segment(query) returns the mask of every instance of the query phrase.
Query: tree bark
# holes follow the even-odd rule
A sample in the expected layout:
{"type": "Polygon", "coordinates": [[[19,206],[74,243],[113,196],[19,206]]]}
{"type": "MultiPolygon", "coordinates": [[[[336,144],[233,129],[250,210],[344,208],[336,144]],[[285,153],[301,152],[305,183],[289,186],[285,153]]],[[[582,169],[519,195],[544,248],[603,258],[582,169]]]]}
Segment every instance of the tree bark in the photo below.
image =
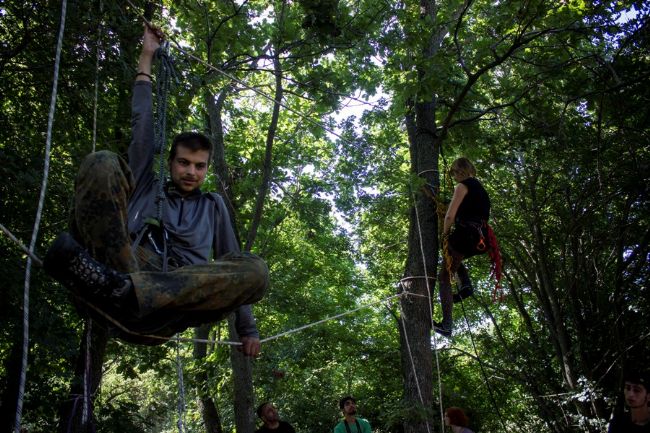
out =
{"type": "MultiPolygon", "coordinates": [[[[255,429],[254,416],[254,393],[252,381],[252,367],[250,358],[245,356],[236,346],[232,346],[230,355],[233,371],[234,393],[233,400],[236,430],[239,433],[253,433],[255,429]]],[[[231,341],[240,341],[235,326],[235,320],[234,315],[231,315],[228,321],[230,338],[231,341]]]]}
{"type": "Polygon", "coordinates": [[[93,402],[102,379],[102,369],[108,338],[108,331],[87,319],[84,329],[84,336],[88,331],[88,327],[91,326],[91,336],[89,352],[87,352],[86,337],[81,337],[80,348],[75,365],[75,370],[70,389],[70,398],[62,403],[59,409],[59,418],[58,433],[65,433],[69,432],[90,433],[94,432],[93,402]],[[87,422],[83,423],[84,389],[84,380],[86,368],[86,354],[90,354],[90,395],[87,422]]]}
{"type": "MultiPolygon", "coordinates": [[[[198,405],[204,422],[206,433],[223,433],[219,412],[207,386],[209,377],[206,369],[202,368],[196,375],[195,382],[197,385],[198,405]]],[[[201,361],[207,356],[207,343],[201,342],[194,342],[194,360],[201,361]]],[[[204,325],[195,329],[195,339],[204,340],[208,339],[210,330],[213,325],[204,325]]]]}
{"type": "MultiPolygon", "coordinates": [[[[271,119],[267,132],[262,178],[257,194],[253,218],[248,233],[244,250],[248,252],[252,249],[263,214],[264,203],[268,194],[272,173],[273,146],[275,138],[283,95],[282,74],[282,68],[280,60],[281,44],[281,36],[283,28],[286,3],[283,1],[277,18],[278,38],[275,42],[273,59],[275,83],[274,101],[271,119]]],[[[255,428],[253,412],[254,408],[254,396],[251,360],[244,355],[234,347],[231,350],[231,359],[233,367],[235,415],[237,431],[241,433],[252,433],[255,428]]],[[[230,317],[229,322],[229,329],[232,341],[237,338],[234,323],[234,317],[230,317]]]]}
{"type": "Polygon", "coordinates": [[[275,82],[274,102],[271,120],[267,132],[265,155],[263,166],[262,180],[258,189],[253,219],[248,234],[245,247],[245,251],[250,251],[256,237],[257,231],[261,221],[265,199],[268,193],[269,187],[271,181],[272,165],[272,152],[279,116],[283,94],[282,77],[282,70],[279,55],[279,47],[276,45],[273,59],[275,82]]]}
{"type": "MultiPolygon", "coordinates": [[[[3,391],[0,397],[0,427],[0,431],[13,432],[15,427],[15,423],[20,376],[22,365],[23,347],[22,328],[16,327],[11,339],[7,339],[13,342],[9,354],[4,360],[2,367],[4,372],[0,377],[0,383],[3,391]]],[[[30,343],[29,350],[33,347],[30,343]]]]}
{"type": "MultiPolygon", "coordinates": [[[[239,243],[239,236],[236,228],[235,209],[233,205],[232,188],[232,182],[228,172],[228,168],[225,156],[225,145],[223,129],[222,110],[225,101],[230,92],[230,86],[226,85],[215,97],[211,91],[207,91],[205,97],[208,116],[208,134],[213,140],[213,170],[218,180],[218,188],[223,197],[228,209],[236,237],[239,243]]],[[[199,404],[206,431],[210,433],[222,433],[222,426],[218,410],[209,392],[205,387],[207,383],[207,373],[202,373],[197,379],[199,394],[199,404]]],[[[198,360],[205,357],[207,346],[203,343],[195,343],[194,357],[198,360]]],[[[204,339],[209,333],[209,325],[197,329],[197,335],[202,335],[204,339]]],[[[234,408],[236,414],[239,410],[235,403],[234,408]]],[[[235,370],[235,364],[232,369],[235,370]]]]}
{"type": "MultiPolygon", "coordinates": [[[[407,415],[403,424],[405,433],[420,433],[430,431],[433,421],[431,410],[433,406],[433,379],[431,333],[433,294],[437,270],[438,252],[438,222],[435,202],[417,188],[412,187],[412,193],[415,201],[410,213],[408,243],[408,255],[401,290],[418,295],[403,297],[401,303],[400,349],[403,380],[405,407],[417,409],[407,415]]],[[[435,100],[432,95],[419,95],[417,100],[412,101],[406,120],[411,161],[411,174],[423,179],[438,194],[439,177],[438,166],[439,142],[436,135],[435,100]]],[[[435,21],[435,3],[431,0],[420,0],[421,18],[435,21]]],[[[421,52],[424,63],[433,56],[437,48],[433,30],[421,52]]],[[[425,71],[419,68],[418,73],[419,81],[425,76],[425,71]]]]}

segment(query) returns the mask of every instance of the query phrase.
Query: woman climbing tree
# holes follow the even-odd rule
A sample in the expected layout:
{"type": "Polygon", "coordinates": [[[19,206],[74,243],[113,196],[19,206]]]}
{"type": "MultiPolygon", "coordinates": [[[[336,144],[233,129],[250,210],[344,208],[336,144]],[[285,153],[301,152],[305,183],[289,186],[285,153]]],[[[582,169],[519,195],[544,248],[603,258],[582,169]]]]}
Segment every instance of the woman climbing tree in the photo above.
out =
{"type": "Polygon", "coordinates": [[[462,157],[453,162],[450,169],[450,176],[457,182],[452,199],[445,216],[443,228],[443,263],[438,276],[440,296],[443,318],[441,323],[434,322],[434,330],[444,336],[451,337],[453,324],[452,317],[453,303],[459,302],[473,294],[473,288],[467,270],[462,262],[463,259],[489,251],[492,258],[498,283],[500,276],[500,257],[495,237],[488,223],[490,211],[490,199],[482,184],[475,178],[476,170],[473,164],[466,158],[462,157]],[[459,293],[452,296],[451,283],[451,278],[454,274],[458,275],[460,286],[459,293]]]}

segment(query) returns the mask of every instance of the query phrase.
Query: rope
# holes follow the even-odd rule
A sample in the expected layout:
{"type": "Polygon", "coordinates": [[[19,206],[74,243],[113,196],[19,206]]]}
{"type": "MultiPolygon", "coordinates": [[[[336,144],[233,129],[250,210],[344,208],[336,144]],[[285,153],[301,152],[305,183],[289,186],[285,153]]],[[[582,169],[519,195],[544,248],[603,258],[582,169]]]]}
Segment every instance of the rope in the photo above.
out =
{"type": "Polygon", "coordinates": [[[79,400],[82,397],[78,395],[75,395],[72,401],[72,406],[70,414],[68,421],[66,433],[74,433],[73,430],[73,418],[75,413],[76,413],[79,400]]]}
{"type": "Polygon", "coordinates": [[[309,328],[353,313],[358,311],[372,306],[378,304],[383,303],[394,298],[398,298],[408,292],[403,292],[403,293],[390,296],[381,300],[362,305],[354,309],[332,316],[326,318],[313,323],[301,326],[270,337],[265,338],[260,341],[262,343],[274,340],[283,336],[289,335],[309,328]]]}
{"type": "MultiPolygon", "coordinates": [[[[434,329],[433,315],[431,293],[429,282],[428,272],[426,264],[426,257],[424,249],[423,239],[416,198],[412,195],[414,206],[419,239],[420,249],[422,257],[424,272],[426,278],[428,303],[430,315],[429,316],[431,321],[430,325],[432,330],[434,329]]],[[[437,350],[434,350],[438,383],[439,402],[439,406],[441,417],[441,421],[442,431],[444,431],[444,411],[442,401],[442,384],[440,372],[440,364],[437,350]]],[[[437,336],[434,330],[433,335],[434,345],[437,345],[437,336]]],[[[429,424],[427,419],[427,429],[429,432],[429,424]]]]}
{"type": "MultiPolygon", "coordinates": [[[[423,276],[409,276],[402,278],[399,282],[400,284],[404,282],[405,281],[417,279],[429,279],[435,281],[436,279],[435,277],[423,276]]],[[[418,296],[422,296],[424,295],[420,295],[418,296]]]]}
{"type": "Polygon", "coordinates": [[[233,75],[207,62],[183,49],[177,41],[171,38],[170,41],[174,43],[177,50],[186,57],[191,59],[241,85],[245,88],[255,93],[271,102],[276,104],[288,111],[298,116],[304,120],[315,126],[317,126],[341,140],[349,144],[353,144],[352,142],[340,134],[325,126],[323,122],[315,120],[290,107],[284,103],[275,99],[273,96],[268,95],[262,91],[247,84],[233,75]]]}
{"type": "Polygon", "coordinates": [[[156,51],[155,55],[158,60],[158,77],[156,81],[157,88],[156,97],[156,106],[154,126],[154,152],[158,153],[159,162],[158,175],[159,181],[157,199],[157,220],[162,225],[162,220],[164,205],[166,198],[164,191],[164,176],[165,170],[164,151],[166,143],[167,117],[168,95],[171,84],[172,77],[178,81],[172,59],[169,54],[169,43],[165,42],[156,51]]]}
{"type": "Polygon", "coordinates": [[[65,24],[67,0],[63,0],[62,3],[60,25],[57,42],[51,97],[48,116],[48,122],[46,140],[44,171],[39,200],[32,235],[26,267],[24,287],[23,345],[21,369],[17,400],[15,422],[15,433],[20,433],[21,429],[22,414],[26,376],[29,341],[29,296],[31,276],[32,255],[35,249],[48,181],[52,133],[56,105],[59,69],[65,24]]]}
{"type": "Polygon", "coordinates": [[[439,170],[437,169],[427,169],[422,171],[417,174],[419,178],[422,174],[423,174],[431,172],[432,173],[439,173],[439,170]]]}
{"type": "Polygon", "coordinates": [[[85,349],[84,383],[83,384],[83,399],[82,422],[82,426],[86,426],[89,420],[89,416],[91,412],[90,405],[90,398],[91,390],[90,392],[91,382],[91,345],[92,323],[92,319],[88,318],[86,322],[85,349]]]}
{"type": "MultiPolygon", "coordinates": [[[[167,36],[167,39],[175,45],[175,49],[179,51],[184,57],[191,59],[204,66],[218,73],[239,84],[243,87],[276,104],[314,125],[319,127],[336,137],[349,144],[355,144],[346,138],[325,126],[323,122],[315,120],[290,107],[282,102],[267,94],[260,90],[255,88],[231,74],[205,61],[199,57],[192,54],[185,49],[173,38],[167,36]]],[[[139,15],[147,24],[152,25],[143,15],[139,15]]],[[[139,9],[129,0],[126,1],[135,9],[139,9]]]]}
{"type": "MultiPolygon", "coordinates": [[[[90,390],[92,381],[91,374],[91,359],[92,327],[93,323],[91,318],[86,318],[85,359],[83,382],[83,398],[82,425],[85,426],[89,419],[89,414],[91,414],[91,392],[90,390]]],[[[100,53],[99,48],[102,34],[101,15],[103,12],[103,0],[99,1],[100,18],[98,25],[96,48],[95,78],[94,89],[93,122],[92,145],[92,153],[96,152],[97,130],[98,97],[99,77],[100,53]]]]}
{"type": "Polygon", "coordinates": [[[503,417],[494,397],[490,384],[487,377],[483,363],[478,353],[475,342],[474,338],[466,313],[466,312],[462,298],[460,302],[466,324],[467,325],[473,349],[480,368],[481,374],[486,385],[492,406],[493,406],[498,416],[500,422],[504,431],[508,431],[508,430],[503,419],[503,417]]]}
{"type": "MultiPolygon", "coordinates": [[[[127,328],[118,321],[90,302],[82,298],[76,298],[81,302],[93,310],[121,331],[129,335],[163,341],[169,341],[193,343],[220,344],[234,346],[239,346],[243,344],[238,341],[231,341],[221,340],[175,337],[165,337],[156,335],[135,333],[127,328]]],[[[260,340],[260,343],[264,343],[319,325],[356,312],[360,310],[380,304],[395,298],[399,298],[403,296],[418,296],[423,297],[423,295],[416,294],[405,291],[399,294],[392,295],[380,300],[364,304],[358,307],[323,319],[312,323],[300,326],[260,340]]]]}
{"type": "MultiPolygon", "coordinates": [[[[409,356],[410,362],[412,368],[414,379],[420,400],[421,403],[424,407],[424,400],[420,386],[417,371],[415,367],[415,363],[413,357],[408,337],[408,334],[405,323],[405,316],[401,302],[399,306],[401,315],[400,316],[400,322],[402,326],[405,340],[407,348],[407,352],[409,356]]],[[[428,419],[426,422],[427,427],[427,431],[430,433],[430,429],[428,419]]]]}
{"type": "MultiPolygon", "coordinates": [[[[96,150],[97,124],[98,100],[99,75],[100,53],[99,47],[102,33],[101,17],[98,24],[97,38],[96,49],[96,64],[94,90],[93,122],[92,150],[93,154],[96,150]]],[[[100,17],[103,12],[103,4],[102,0],[100,0],[99,5],[100,13],[100,17]]]]}
{"type": "Polygon", "coordinates": [[[449,235],[443,235],[442,238],[443,262],[443,266],[445,266],[447,273],[448,279],[447,283],[452,284],[453,277],[452,268],[452,263],[453,259],[450,253],[449,246],[449,235]]]}
{"type": "Polygon", "coordinates": [[[178,401],[178,414],[179,418],[177,422],[177,425],[179,433],[184,433],[185,429],[185,414],[186,410],[185,395],[185,390],[183,376],[183,367],[182,360],[180,354],[180,345],[178,341],[176,341],[176,362],[178,381],[179,394],[178,401]]]}
{"type": "Polygon", "coordinates": [[[35,254],[31,251],[19,240],[3,225],[0,222],[0,230],[24,252],[37,266],[42,267],[42,260],[35,254]]]}

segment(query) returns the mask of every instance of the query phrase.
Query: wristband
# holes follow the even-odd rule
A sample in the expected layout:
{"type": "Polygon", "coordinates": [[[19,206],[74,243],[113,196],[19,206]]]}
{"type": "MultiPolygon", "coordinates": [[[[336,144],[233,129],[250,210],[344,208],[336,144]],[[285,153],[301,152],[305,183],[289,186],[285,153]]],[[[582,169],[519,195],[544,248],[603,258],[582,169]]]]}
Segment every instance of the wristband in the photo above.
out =
{"type": "Polygon", "coordinates": [[[143,72],[137,72],[135,75],[136,79],[139,76],[144,76],[148,77],[152,82],[153,80],[152,74],[151,76],[150,74],[143,72]]]}

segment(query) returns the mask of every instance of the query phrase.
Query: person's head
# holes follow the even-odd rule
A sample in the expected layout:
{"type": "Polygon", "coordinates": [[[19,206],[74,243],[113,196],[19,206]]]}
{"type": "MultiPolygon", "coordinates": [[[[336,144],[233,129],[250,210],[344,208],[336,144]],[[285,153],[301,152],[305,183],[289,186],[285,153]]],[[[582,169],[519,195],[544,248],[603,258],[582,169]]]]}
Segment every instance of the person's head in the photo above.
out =
{"type": "Polygon", "coordinates": [[[194,132],[186,132],[180,134],[175,137],[172,143],[168,159],[169,170],[172,181],[175,185],[181,194],[187,194],[192,191],[201,186],[205,180],[212,152],[212,145],[209,139],[202,134],[194,132]]]}
{"type": "Polygon", "coordinates": [[[265,424],[275,422],[279,420],[279,418],[277,410],[271,402],[265,402],[258,406],[256,411],[257,415],[265,424]]]}
{"type": "Polygon", "coordinates": [[[351,396],[344,396],[339,402],[339,406],[343,413],[343,415],[355,415],[356,413],[356,400],[351,396]]]}
{"type": "Polygon", "coordinates": [[[445,412],[445,425],[450,426],[468,427],[469,422],[468,418],[463,411],[463,410],[457,407],[449,407],[445,412]]]}
{"type": "Polygon", "coordinates": [[[468,178],[476,176],[476,170],[474,166],[468,158],[462,157],[455,160],[452,164],[450,168],[449,172],[456,182],[459,182],[468,178]]]}
{"type": "Polygon", "coordinates": [[[624,395],[626,403],[631,409],[647,407],[650,402],[650,379],[649,375],[638,372],[628,372],[624,377],[624,395]]]}

